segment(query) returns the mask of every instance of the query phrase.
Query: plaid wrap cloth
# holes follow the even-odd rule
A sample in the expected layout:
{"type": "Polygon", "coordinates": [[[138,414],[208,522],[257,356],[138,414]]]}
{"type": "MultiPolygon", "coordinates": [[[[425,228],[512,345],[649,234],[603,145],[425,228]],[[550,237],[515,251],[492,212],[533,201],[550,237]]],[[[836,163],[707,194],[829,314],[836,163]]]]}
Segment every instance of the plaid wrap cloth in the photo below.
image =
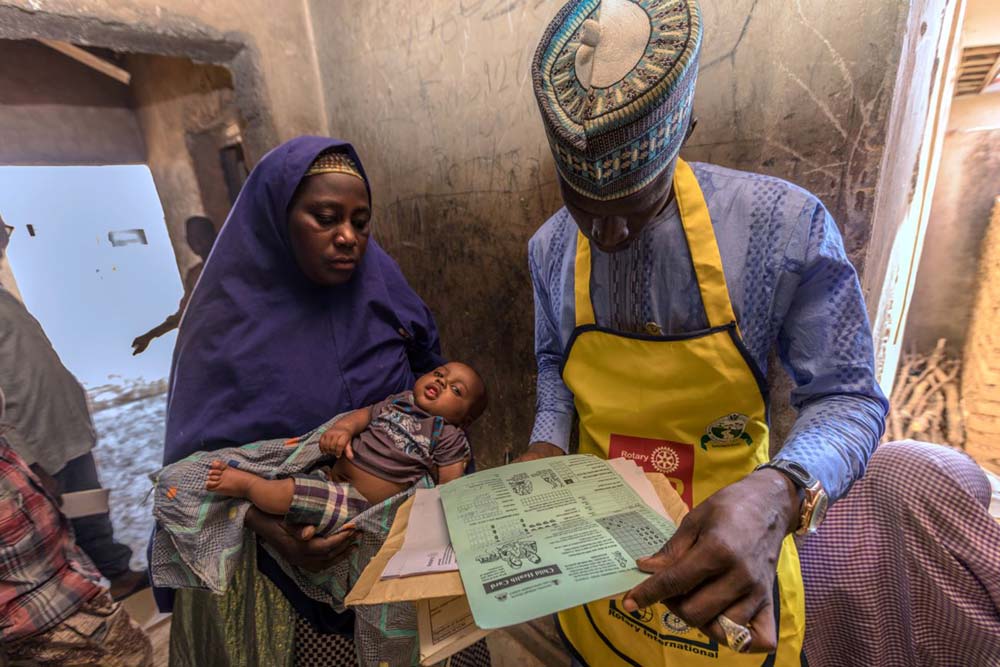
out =
{"type": "Polygon", "coordinates": [[[298,474],[292,475],[295,485],[291,505],[285,517],[287,523],[297,525],[312,525],[317,527],[316,533],[320,536],[330,535],[340,529],[354,516],[371,506],[350,484],[330,481],[322,470],[309,474],[298,474]]]}
{"type": "Polygon", "coordinates": [[[55,500],[46,491],[26,463],[0,434],[0,645],[51,629],[75,613],[86,602],[103,592],[100,574],[75,543],[69,522],[61,513],[55,500]]]}

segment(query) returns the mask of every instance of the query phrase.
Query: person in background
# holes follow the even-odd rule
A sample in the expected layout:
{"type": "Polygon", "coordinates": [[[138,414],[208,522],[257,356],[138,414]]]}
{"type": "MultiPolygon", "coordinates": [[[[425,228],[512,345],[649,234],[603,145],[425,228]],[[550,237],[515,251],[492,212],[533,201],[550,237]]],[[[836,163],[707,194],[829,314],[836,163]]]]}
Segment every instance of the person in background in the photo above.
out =
{"type": "MultiPolygon", "coordinates": [[[[0,422],[10,445],[43,478],[52,478],[57,494],[97,489],[101,487],[92,450],[96,444],[96,436],[83,387],[63,364],[41,326],[20,301],[4,289],[0,290],[0,367],[0,388],[6,395],[6,412],[0,422]]],[[[72,519],[77,542],[111,584],[111,594],[116,599],[126,596],[148,585],[147,573],[130,569],[131,549],[115,541],[109,513],[72,519]]]]}
{"type": "MultiPolygon", "coordinates": [[[[107,589],[102,587],[100,574],[74,541],[69,522],[59,511],[56,490],[34,475],[25,460],[13,450],[0,427],[0,665],[21,664],[50,666],[92,664],[108,667],[146,667],[153,664],[151,641],[131,618],[121,603],[115,602],[107,589]]],[[[0,392],[0,416],[3,412],[4,395],[0,392]]]]}
{"type": "Polygon", "coordinates": [[[184,279],[184,291],[176,312],[170,315],[160,324],[143,334],[135,338],[132,343],[133,355],[141,354],[155,338],[165,335],[179,326],[185,310],[215,241],[216,235],[215,227],[209,218],[201,216],[194,216],[186,219],[186,240],[192,251],[202,259],[188,270],[184,279]]]}

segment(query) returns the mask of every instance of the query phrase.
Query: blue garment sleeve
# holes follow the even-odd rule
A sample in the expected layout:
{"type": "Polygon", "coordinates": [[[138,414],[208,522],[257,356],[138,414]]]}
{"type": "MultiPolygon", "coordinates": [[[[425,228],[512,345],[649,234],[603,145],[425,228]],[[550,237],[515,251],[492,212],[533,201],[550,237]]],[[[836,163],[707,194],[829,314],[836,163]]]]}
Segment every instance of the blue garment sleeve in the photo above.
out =
{"type": "Polygon", "coordinates": [[[863,475],[868,461],[883,433],[888,403],[875,378],[873,343],[868,317],[856,271],[846,256],[840,232],[822,204],[802,213],[810,230],[798,284],[783,320],[778,339],[778,350],[783,363],[795,382],[791,403],[799,412],[787,442],[775,458],[796,461],[820,481],[832,501],[842,497],[854,482],[863,475]]]}
{"type": "Polygon", "coordinates": [[[535,421],[529,443],[543,442],[550,443],[568,452],[570,438],[575,412],[573,395],[563,382],[561,374],[563,351],[550,290],[559,288],[554,281],[549,280],[542,262],[539,244],[533,239],[529,246],[529,268],[533,285],[535,320],[535,350],[537,366],[537,392],[535,421]]]}

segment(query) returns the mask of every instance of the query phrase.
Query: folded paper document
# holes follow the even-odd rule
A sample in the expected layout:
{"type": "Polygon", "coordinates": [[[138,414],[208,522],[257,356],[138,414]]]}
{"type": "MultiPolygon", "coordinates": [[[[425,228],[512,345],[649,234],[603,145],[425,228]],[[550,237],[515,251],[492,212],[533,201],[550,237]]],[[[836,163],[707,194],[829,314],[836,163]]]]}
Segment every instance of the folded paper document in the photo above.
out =
{"type": "Polygon", "coordinates": [[[649,576],[636,568],[636,560],[656,553],[676,530],[675,523],[649,506],[612,464],[593,456],[575,455],[542,459],[495,468],[454,480],[440,489],[441,499],[464,586],[477,625],[484,629],[506,627],[630,590],[649,576]]]}

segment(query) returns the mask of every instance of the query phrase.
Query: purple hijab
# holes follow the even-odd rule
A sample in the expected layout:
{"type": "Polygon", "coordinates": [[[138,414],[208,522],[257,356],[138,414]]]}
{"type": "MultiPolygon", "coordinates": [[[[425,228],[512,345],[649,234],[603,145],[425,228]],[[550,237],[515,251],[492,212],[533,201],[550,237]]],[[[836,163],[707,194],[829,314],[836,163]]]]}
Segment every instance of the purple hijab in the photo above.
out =
{"type": "MultiPolygon", "coordinates": [[[[376,403],[391,394],[412,387],[415,375],[432,369],[441,362],[437,329],[428,308],[409,286],[396,263],[372,239],[351,281],[338,287],[320,287],[307,280],[294,259],[287,229],[287,212],[295,192],[309,166],[321,152],[333,149],[349,154],[365,175],[359,158],[350,144],[329,138],[299,136],[268,153],[251,172],[213,248],[182,320],[173,359],[168,402],[164,464],[175,462],[197,451],[245,444],[258,440],[301,435],[341,412],[376,403]]],[[[316,616],[330,616],[296,589],[266,553],[258,549],[259,567],[280,587],[299,612],[323,629],[316,616]]]]}

